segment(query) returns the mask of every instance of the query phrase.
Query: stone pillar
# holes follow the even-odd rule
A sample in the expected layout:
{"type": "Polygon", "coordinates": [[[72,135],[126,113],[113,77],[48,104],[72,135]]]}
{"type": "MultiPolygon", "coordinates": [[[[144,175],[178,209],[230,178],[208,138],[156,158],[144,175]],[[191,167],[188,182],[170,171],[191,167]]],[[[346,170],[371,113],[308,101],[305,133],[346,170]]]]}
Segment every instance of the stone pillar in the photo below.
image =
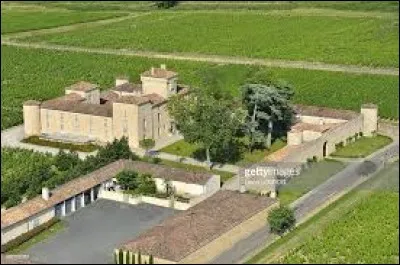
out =
{"type": "Polygon", "coordinates": [[[72,203],[71,208],[71,212],[75,212],[76,210],[76,206],[75,208],[76,204],[75,206],[76,202],[76,197],[74,196],[71,201],[71,205],[72,203]]]}
{"type": "Polygon", "coordinates": [[[61,211],[61,215],[64,216],[66,215],[66,201],[64,201],[62,205],[61,211]]]}
{"type": "Polygon", "coordinates": [[[91,188],[90,191],[91,202],[95,201],[94,200],[94,188],[91,188]]]}
{"type": "Polygon", "coordinates": [[[84,207],[85,205],[85,198],[84,193],[83,191],[81,198],[81,207],[84,207]]]}

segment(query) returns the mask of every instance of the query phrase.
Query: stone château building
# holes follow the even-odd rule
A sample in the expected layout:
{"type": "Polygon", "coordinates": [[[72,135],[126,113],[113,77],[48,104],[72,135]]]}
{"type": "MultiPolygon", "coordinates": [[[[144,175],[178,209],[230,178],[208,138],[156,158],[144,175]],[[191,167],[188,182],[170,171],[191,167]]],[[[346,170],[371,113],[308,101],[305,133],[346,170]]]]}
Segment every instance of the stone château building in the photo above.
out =
{"type": "Polygon", "coordinates": [[[157,141],[175,134],[175,126],[168,114],[166,103],[171,95],[180,93],[184,94],[188,90],[178,83],[178,73],[166,69],[164,64],[159,68],[152,68],[140,75],[141,84],[133,84],[125,77],[116,78],[115,87],[101,93],[97,85],[82,81],[65,88],[65,95],[57,98],[41,102],[30,100],[24,103],[23,110],[25,137],[36,136],[53,140],[78,143],[91,142],[102,144],[127,136],[132,149],[138,147],[141,139],[153,139],[157,141]]]}

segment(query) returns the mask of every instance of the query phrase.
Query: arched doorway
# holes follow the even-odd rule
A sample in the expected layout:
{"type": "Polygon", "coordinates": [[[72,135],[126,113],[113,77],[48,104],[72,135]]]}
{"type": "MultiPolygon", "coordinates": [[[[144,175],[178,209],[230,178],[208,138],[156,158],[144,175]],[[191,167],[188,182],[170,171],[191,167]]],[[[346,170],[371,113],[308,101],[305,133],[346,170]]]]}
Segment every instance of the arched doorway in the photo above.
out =
{"type": "Polygon", "coordinates": [[[326,157],[327,153],[327,141],[325,141],[323,145],[323,157],[326,157]]]}

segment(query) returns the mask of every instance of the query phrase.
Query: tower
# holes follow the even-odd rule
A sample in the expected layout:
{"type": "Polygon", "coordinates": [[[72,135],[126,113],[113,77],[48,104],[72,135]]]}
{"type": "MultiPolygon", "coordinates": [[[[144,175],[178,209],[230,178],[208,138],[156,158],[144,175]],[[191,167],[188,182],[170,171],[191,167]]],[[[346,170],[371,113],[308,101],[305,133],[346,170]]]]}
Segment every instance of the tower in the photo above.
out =
{"type": "Polygon", "coordinates": [[[41,133],[40,111],[40,102],[32,100],[30,100],[23,103],[23,109],[24,129],[25,137],[35,136],[39,136],[41,133]]]}
{"type": "Polygon", "coordinates": [[[363,132],[364,136],[370,137],[374,135],[377,130],[378,124],[378,109],[377,105],[369,103],[370,104],[363,104],[361,107],[361,113],[363,116],[363,132]]]}

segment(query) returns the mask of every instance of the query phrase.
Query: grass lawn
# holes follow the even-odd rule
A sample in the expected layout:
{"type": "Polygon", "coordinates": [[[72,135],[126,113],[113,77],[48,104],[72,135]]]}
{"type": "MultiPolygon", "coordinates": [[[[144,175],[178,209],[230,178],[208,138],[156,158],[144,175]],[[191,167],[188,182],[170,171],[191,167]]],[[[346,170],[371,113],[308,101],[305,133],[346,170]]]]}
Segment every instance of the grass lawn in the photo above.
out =
{"type": "Polygon", "coordinates": [[[398,175],[399,165],[398,160],[372,178],[330,205],[292,231],[270,245],[246,262],[247,264],[286,263],[313,263],[317,264],[346,263],[356,264],[361,263],[398,263],[399,249],[398,231],[399,221],[398,217],[399,213],[399,180],[398,175]],[[387,182],[394,184],[388,189],[387,182]]]}
{"type": "Polygon", "coordinates": [[[222,183],[231,178],[236,174],[228,172],[213,169],[213,170],[210,171],[210,170],[204,167],[196,166],[167,160],[162,160],[161,164],[172,167],[185,169],[186,170],[197,172],[210,172],[221,176],[221,181],[222,183]]]}
{"type": "Polygon", "coordinates": [[[381,135],[377,135],[372,137],[362,137],[354,142],[350,143],[345,146],[340,148],[330,155],[336,157],[359,158],[365,157],[369,155],[375,151],[391,143],[392,139],[388,137],[381,135]]]}
{"type": "Polygon", "coordinates": [[[345,167],[344,163],[330,159],[326,159],[319,162],[312,164],[310,168],[306,169],[298,176],[293,177],[287,184],[282,186],[278,191],[278,197],[281,204],[289,204],[291,203],[317,186],[321,184],[345,167]]]}
{"type": "MultiPolygon", "coordinates": [[[[102,55],[82,53],[53,51],[38,49],[19,48],[2,45],[1,54],[1,126],[2,130],[22,123],[22,104],[27,99],[44,100],[63,95],[65,87],[81,80],[85,80],[99,85],[101,89],[109,89],[114,85],[115,77],[122,74],[129,75],[131,82],[139,82],[139,74],[151,67],[165,63],[169,69],[173,69],[179,73],[179,82],[196,86],[201,86],[204,71],[211,71],[217,75],[222,90],[235,96],[240,96],[240,87],[249,75],[261,67],[237,65],[218,65],[200,62],[187,62],[171,60],[148,59],[139,57],[128,57],[112,55],[102,55]]],[[[361,104],[371,102],[379,105],[379,116],[384,117],[398,118],[399,86],[399,76],[361,75],[297,69],[286,69],[274,68],[270,70],[272,74],[293,84],[295,92],[294,102],[309,105],[315,105],[359,111],[361,104]]]]}
{"type": "Polygon", "coordinates": [[[35,11],[12,9],[2,10],[1,15],[1,33],[12,33],[24,31],[48,28],[73,24],[111,18],[125,15],[128,13],[106,12],[89,12],[61,10],[39,10],[35,11]]]}
{"type": "Polygon", "coordinates": [[[343,64],[356,64],[370,66],[377,66],[398,67],[399,63],[398,59],[399,53],[398,46],[399,38],[398,17],[390,18],[310,16],[304,16],[274,15],[246,12],[233,13],[227,12],[216,15],[208,12],[155,12],[154,14],[98,27],[79,29],[61,33],[51,33],[46,35],[23,38],[22,41],[41,42],[71,46],[102,48],[129,49],[134,50],[204,54],[261,58],[269,58],[289,60],[297,60],[343,64]]]}
{"type": "Polygon", "coordinates": [[[6,254],[14,255],[18,254],[22,254],[23,252],[39,242],[43,241],[64,229],[64,222],[60,221],[51,226],[51,227],[43,231],[37,235],[33,237],[27,241],[7,252],[6,254]]]}
{"type": "MultiPolygon", "coordinates": [[[[239,166],[243,166],[254,163],[262,161],[265,157],[274,152],[285,146],[286,142],[280,139],[276,139],[278,140],[274,141],[270,149],[271,150],[254,150],[253,152],[249,152],[243,145],[239,147],[241,151],[240,157],[238,161],[227,162],[232,163],[239,166]]],[[[175,155],[196,158],[202,160],[204,156],[204,151],[200,146],[186,142],[185,140],[181,140],[173,144],[165,147],[160,150],[162,152],[170,153],[175,155]]]]}
{"type": "Polygon", "coordinates": [[[23,143],[27,143],[37,145],[50,147],[62,149],[66,149],[71,151],[88,152],[92,152],[98,149],[99,147],[93,144],[76,144],[59,142],[42,139],[37,136],[31,136],[33,137],[26,138],[22,140],[23,143]]]}

